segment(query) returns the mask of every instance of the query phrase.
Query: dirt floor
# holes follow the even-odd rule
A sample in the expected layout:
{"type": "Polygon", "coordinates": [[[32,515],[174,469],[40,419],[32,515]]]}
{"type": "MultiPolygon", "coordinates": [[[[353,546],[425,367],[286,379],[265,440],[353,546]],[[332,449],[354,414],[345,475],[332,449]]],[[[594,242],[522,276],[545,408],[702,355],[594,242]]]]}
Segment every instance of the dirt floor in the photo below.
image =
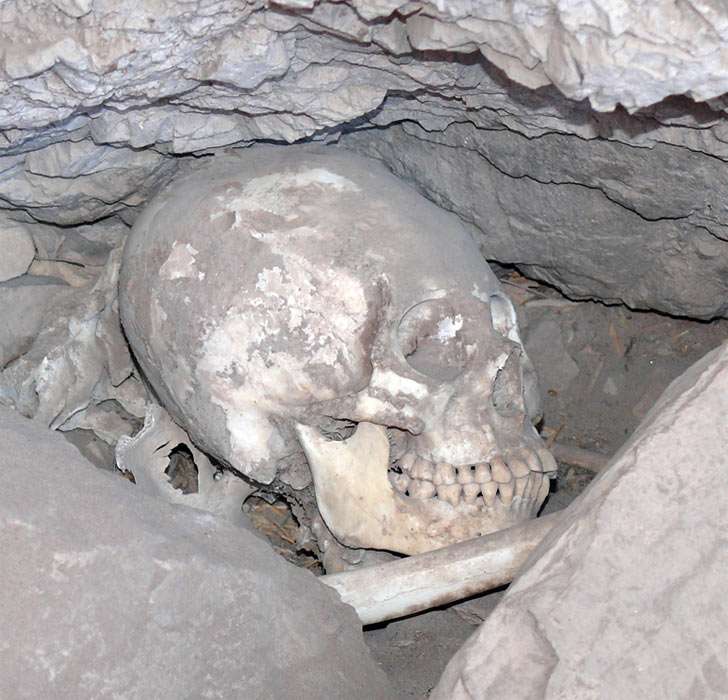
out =
{"type": "MultiPolygon", "coordinates": [[[[669,383],[710,350],[728,339],[728,321],[698,322],[591,302],[574,302],[515,273],[503,270],[500,276],[519,313],[522,334],[528,352],[538,372],[544,400],[543,436],[548,440],[612,456],[629,437],[669,383]]],[[[366,629],[365,638],[374,656],[386,671],[400,698],[427,698],[450,658],[495,606],[503,594],[502,590],[442,609],[366,629]]],[[[591,472],[562,462],[543,513],[563,509],[585,489],[595,474],[591,472]]]]}

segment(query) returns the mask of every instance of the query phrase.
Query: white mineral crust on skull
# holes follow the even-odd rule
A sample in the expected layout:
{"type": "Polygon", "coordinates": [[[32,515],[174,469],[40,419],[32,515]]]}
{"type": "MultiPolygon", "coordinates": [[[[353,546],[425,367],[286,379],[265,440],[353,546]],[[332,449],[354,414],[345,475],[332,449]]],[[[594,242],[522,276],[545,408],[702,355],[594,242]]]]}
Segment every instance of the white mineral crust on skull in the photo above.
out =
{"type": "Polygon", "coordinates": [[[501,529],[536,515],[545,497],[555,465],[532,424],[540,410],[534,374],[519,337],[514,310],[472,239],[457,218],[430,203],[376,162],[341,150],[259,147],[205,162],[161,191],[137,221],[126,247],[120,282],[121,314],[126,333],[142,369],[168,411],[206,453],[258,483],[303,489],[312,478],[318,510],[335,538],[346,547],[417,553],[501,529]]]}

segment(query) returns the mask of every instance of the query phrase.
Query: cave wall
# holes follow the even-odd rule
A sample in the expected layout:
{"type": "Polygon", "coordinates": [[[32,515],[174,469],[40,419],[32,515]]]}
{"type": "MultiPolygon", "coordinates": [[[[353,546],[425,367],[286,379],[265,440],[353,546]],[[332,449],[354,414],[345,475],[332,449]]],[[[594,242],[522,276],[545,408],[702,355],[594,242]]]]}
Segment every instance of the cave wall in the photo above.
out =
{"type": "Polygon", "coordinates": [[[728,312],[728,230],[726,226],[724,162],[728,156],[728,135],[721,94],[728,89],[728,74],[720,70],[728,19],[715,10],[690,3],[571,3],[561,0],[504,3],[451,0],[445,3],[352,0],[342,3],[289,0],[269,6],[262,2],[142,0],[9,0],[0,6],[2,61],[0,67],[0,231],[25,226],[49,272],[60,276],[60,263],[97,265],[100,251],[113,247],[142,204],[190,158],[261,141],[287,143],[303,139],[328,140],[375,155],[473,228],[487,258],[513,264],[577,297],[593,297],[702,319],[728,312]],[[682,92],[710,102],[668,97],[682,92]]]}

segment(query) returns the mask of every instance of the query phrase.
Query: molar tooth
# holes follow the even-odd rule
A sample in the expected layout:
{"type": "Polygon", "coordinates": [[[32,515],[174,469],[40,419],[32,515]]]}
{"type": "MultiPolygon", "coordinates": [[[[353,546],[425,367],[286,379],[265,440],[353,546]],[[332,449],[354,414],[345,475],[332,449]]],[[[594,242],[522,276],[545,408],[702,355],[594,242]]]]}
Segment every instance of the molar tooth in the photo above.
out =
{"type": "Polygon", "coordinates": [[[516,478],[515,483],[515,487],[514,496],[523,499],[526,495],[526,491],[529,481],[530,476],[526,476],[522,477],[516,478]]]}
{"type": "Polygon", "coordinates": [[[473,482],[474,483],[467,483],[462,486],[463,494],[463,498],[464,502],[468,504],[472,504],[476,503],[477,498],[480,494],[481,489],[481,485],[473,482]]]}
{"type": "Polygon", "coordinates": [[[536,451],[543,466],[543,472],[548,473],[557,472],[558,466],[553,456],[550,451],[544,448],[542,448],[536,451]]]}
{"type": "Polygon", "coordinates": [[[399,461],[399,465],[403,471],[410,472],[411,469],[416,460],[416,456],[412,453],[406,453],[399,461]]]}
{"type": "Polygon", "coordinates": [[[496,496],[498,489],[498,483],[494,481],[491,481],[486,483],[482,484],[481,488],[483,500],[486,507],[490,507],[494,504],[496,496]]]}
{"type": "Polygon", "coordinates": [[[508,467],[515,478],[513,492],[513,497],[518,499],[516,507],[520,512],[521,504],[526,493],[526,488],[528,485],[528,477],[531,472],[525,460],[515,455],[511,455],[508,459],[508,467]]]}
{"type": "Polygon", "coordinates": [[[432,463],[419,457],[418,456],[410,470],[410,473],[413,478],[428,481],[432,481],[433,477],[433,467],[432,463]]]}
{"type": "Polygon", "coordinates": [[[521,457],[526,463],[530,469],[530,473],[523,497],[524,501],[528,501],[530,512],[535,507],[537,508],[540,504],[534,506],[534,500],[537,496],[541,485],[543,470],[543,466],[535,450],[528,448],[523,448],[520,452],[521,457]]]}
{"type": "Polygon", "coordinates": [[[523,496],[524,501],[528,501],[530,510],[533,506],[533,501],[538,491],[542,476],[540,473],[531,471],[528,477],[523,496]]]}
{"type": "Polygon", "coordinates": [[[390,473],[389,475],[390,481],[396,490],[401,493],[405,493],[409,487],[411,481],[409,475],[402,473],[401,474],[395,473],[390,473]]]}
{"type": "Polygon", "coordinates": [[[499,483],[498,487],[499,495],[501,502],[506,506],[510,506],[513,500],[515,492],[515,484],[513,479],[509,483],[499,483]]]}
{"type": "Polygon", "coordinates": [[[513,475],[503,459],[500,457],[496,457],[491,460],[491,471],[493,480],[501,484],[510,483],[513,479],[513,475]]]}
{"type": "Polygon", "coordinates": [[[535,515],[538,509],[543,502],[547,496],[550,490],[550,480],[548,475],[544,475],[539,478],[541,478],[541,482],[538,488],[538,492],[535,499],[533,503],[533,507],[534,509],[533,514],[535,515]]]}
{"type": "Polygon", "coordinates": [[[540,473],[544,471],[543,466],[537,454],[534,450],[526,448],[521,449],[521,455],[524,460],[527,464],[532,472],[540,473]]]}
{"type": "Polygon", "coordinates": [[[477,465],[476,464],[475,477],[476,482],[483,484],[492,481],[491,471],[489,465],[486,463],[482,463],[477,465]]]}
{"type": "Polygon", "coordinates": [[[455,470],[451,465],[444,463],[436,463],[433,480],[436,485],[450,485],[455,483],[455,470]]]}
{"type": "Polygon", "coordinates": [[[442,484],[437,487],[437,497],[455,506],[459,504],[461,489],[463,488],[458,484],[442,484]]]}
{"type": "Polygon", "coordinates": [[[457,482],[460,484],[471,484],[474,480],[474,473],[472,468],[468,465],[469,466],[462,466],[457,468],[457,482]]]}
{"type": "Polygon", "coordinates": [[[423,480],[412,479],[408,489],[410,497],[418,499],[425,499],[433,497],[436,492],[435,486],[432,482],[423,480]]]}

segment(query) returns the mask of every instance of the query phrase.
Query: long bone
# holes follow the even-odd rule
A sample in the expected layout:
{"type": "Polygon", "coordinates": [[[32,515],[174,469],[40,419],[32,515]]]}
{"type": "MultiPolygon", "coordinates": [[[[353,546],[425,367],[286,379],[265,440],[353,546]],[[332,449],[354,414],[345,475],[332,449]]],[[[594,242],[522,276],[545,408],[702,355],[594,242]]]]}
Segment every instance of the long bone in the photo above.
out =
{"type": "Polygon", "coordinates": [[[559,520],[559,513],[554,513],[495,533],[384,564],[320,577],[321,582],[336,590],[344,601],[355,609],[363,625],[371,624],[401,617],[476,595],[510,582],[519,571],[530,554],[559,520]]]}

